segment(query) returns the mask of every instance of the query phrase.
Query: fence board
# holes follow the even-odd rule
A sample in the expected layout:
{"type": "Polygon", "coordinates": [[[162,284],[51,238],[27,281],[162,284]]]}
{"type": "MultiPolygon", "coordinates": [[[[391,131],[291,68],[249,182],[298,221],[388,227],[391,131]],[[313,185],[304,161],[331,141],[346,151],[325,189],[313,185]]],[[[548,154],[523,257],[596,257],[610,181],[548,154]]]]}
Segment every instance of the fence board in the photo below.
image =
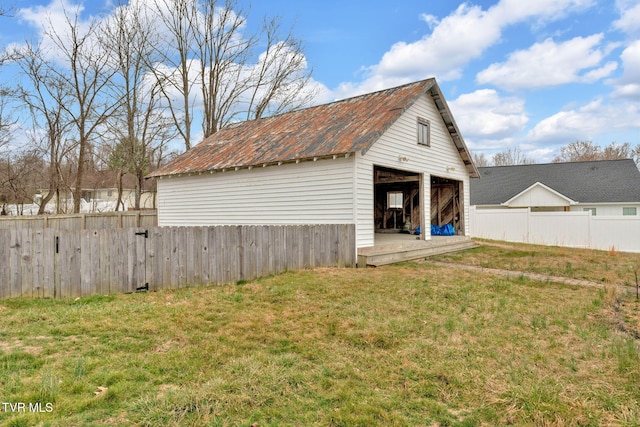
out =
{"type": "Polygon", "coordinates": [[[129,233],[129,229],[123,229],[121,230],[117,230],[116,234],[119,235],[118,241],[116,245],[118,252],[117,252],[120,262],[117,262],[118,267],[117,274],[117,286],[120,292],[130,292],[131,288],[129,282],[128,273],[129,267],[128,258],[128,254],[130,247],[128,237],[129,233]]]}
{"type": "Polygon", "coordinates": [[[171,288],[179,287],[179,278],[180,274],[179,269],[179,262],[178,233],[179,229],[173,226],[170,230],[170,254],[168,258],[169,269],[169,273],[171,278],[170,285],[171,288]]]}
{"type": "Polygon", "coordinates": [[[100,270],[100,294],[109,294],[111,287],[112,277],[110,273],[110,267],[112,263],[112,254],[114,249],[111,245],[111,240],[110,233],[105,230],[101,230],[99,237],[99,241],[100,249],[99,247],[100,270]]]}
{"type": "Polygon", "coordinates": [[[146,252],[147,256],[146,271],[146,277],[149,284],[149,290],[157,290],[162,282],[161,275],[161,263],[158,258],[161,257],[162,240],[161,239],[162,235],[157,228],[153,230],[149,230],[149,237],[146,242],[146,252]]]}
{"type": "Polygon", "coordinates": [[[81,238],[81,245],[86,249],[81,251],[80,255],[81,275],[81,287],[80,294],[83,296],[87,296],[91,294],[91,287],[92,283],[95,283],[91,273],[92,264],[91,253],[91,239],[93,231],[82,230],[80,234],[81,238]]]}
{"type": "Polygon", "coordinates": [[[241,252],[241,247],[239,239],[239,235],[240,233],[238,227],[231,226],[224,229],[223,232],[223,238],[226,249],[224,253],[225,258],[223,268],[226,268],[225,275],[223,281],[227,283],[232,281],[241,279],[240,262],[244,255],[241,252]]]}
{"type": "Polygon", "coordinates": [[[255,227],[239,228],[240,252],[241,257],[239,260],[239,264],[240,272],[239,276],[241,280],[249,280],[252,278],[250,273],[252,270],[252,262],[255,258],[255,254],[253,250],[253,242],[255,238],[255,227]]]}
{"type": "Polygon", "coordinates": [[[33,275],[31,259],[32,261],[32,240],[31,242],[32,234],[29,229],[21,229],[18,235],[19,245],[18,247],[20,267],[21,271],[21,278],[22,286],[21,295],[29,297],[32,296],[33,285],[32,278],[33,275]]]}
{"type": "Polygon", "coordinates": [[[208,245],[210,249],[209,262],[209,283],[216,284],[222,283],[222,269],[223,247],[220,238],[220,227],[211,227],[208,231],[208,245]]]}
{"type": "Polygon", "coordinates": [[[201,280],[202,284],[211,284],[212,282],[210,276],[210,255],[211,253],[209,249],[209,228],[203,226],[201,229],[200,243],[201,247],[201,280]]]}
{"type": "Polygon", "coordinates": [[[22,283],[20,263],[20,249],[21,243],[19,238],[20,234],[19,230],[12,229],[10,235],[10,239],[9,267],[11,272],[10,275],[10,288],[9,297],[17,297],[21,295],[22,291],[22,283]]]}
{"type": "Polygon", "coordinates": [[[10,296],[8,291],[9,287],[8,286],[4,286],[1,284],[9,284],[9,276],[10,272],[9,259],[9,245],[5,243],[10,241],[10,236],[11,230],[7,229],[6,230],[0,229],[0,243],[0,253],[0,298],[7,298],[10,296]]]}
{"type": "Polygon", "coordinates": [[[55,296],[55,242],[56,230],[50,229],[45,229],[43,233],[43,290],[42,296],[46,298],[55,296]]]}
{"type": "Polygon", "coordinates": [[[31,284],[33,297],[43,297],[44,269],[43,251],[44,237],[44,230],[34,230],[32,237],[31,263],[32,269],[32,279],[31,284]]]}
{"type": "Polygon", "coordinates": [[[172,227],[168,227],[165,232],[162,241],[162,253],[163,259],[162,268],[162,272],[163,288],[170,288],[174,286],[172,282],[173,280],[173,276],[171,266],[171,259],[173,254],[173,250],[172,227]]]}

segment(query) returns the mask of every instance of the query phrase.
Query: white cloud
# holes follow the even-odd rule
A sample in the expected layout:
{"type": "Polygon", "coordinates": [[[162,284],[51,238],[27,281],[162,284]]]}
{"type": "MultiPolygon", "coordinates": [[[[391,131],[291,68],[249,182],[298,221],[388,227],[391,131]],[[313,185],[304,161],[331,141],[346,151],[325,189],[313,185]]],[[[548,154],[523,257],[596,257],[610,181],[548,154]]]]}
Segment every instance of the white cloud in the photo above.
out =
{"type": "Polygon", "coordinates": [[[601,67],[596,69],[591,70],[583,75],[581,81],[587,83],[593,83],[611,75],[618,67],[618,63],[614,61],[610,61],[601,67]]]}
{"type": "Polygon", "coordinates": [[[462,3],[455,12],[439,22],[432,33],[413,43],[399,42],[393,45],[389,51],[385,53],[380,62],[371,69],[373,73],[389,77],[406,76],[424,76],[425,67],[433,74],[438,75],[442,81],[459,78],[461,74],[461,67],[470,60],[479,56],[487,48],[499,39],[501,27],[498,22],[491,22],[487,12],[476,6],[468,6],[462,3]]]}
{"type": "Polygon", "coordinates": [[[21,20],[27,23],[37,30],[41,36],[46,31],[63,29],[68,27],[67,22],[68,18],[77,14],[78,16],[83,12],[84,8],[82,4],[66,0],[53,0],[46,6],[40,5],[19,9],[17,15],[21,20]]]}
{"type": "Polygon", "coordinates": [[[453,12],[440,20],[431,15],[423,14],[420,18],[433,30],[415,42],[400,41],[396,43],[384,54],[379,63],[367,68],[367,78],[360,84],[345,84],[339,91],[348,96],[369,92],[433,76],[437,77],[439,81],[447,81],[459,79],[465,66],[471,61],[480,57],[487,49],[500,41],[504,29],[509,26],[526,21],[553,21],[575,10],[587,8],[593,5],[593,0],[538,0],[534,2],[524,2],[520,0],[501,0],[495,5],[485,10],[479,6],[463,3],[453,12]]]}
{"type": "Polygon", "coordinates": [[[440,21],[439,20],[436,16],[429,14],[424,13],[426,14],[421,14],[420,17],[423,21],[427,23],[428,27],[432,29],[438,25],[440,21]]]}
{"type": "Polygon", "coordinates": [[[496,91],[491,89],[482,89],[471,93],[461,95],[456,99],[449,102],[450,107],[463,134],[475,137],[481,137],[502,138],[506,136],[510,136],[522,131],[528,120],[525,110],[523,100],[516,98],[501,98],[496,91]]]}
{"type": "Polygon", "coordinates": [[[640,109],[635,102],[606,103],[601,99],[597,99],[579,108],[561,111],[541,121],[532,129],[528,132],[526,140],[546,144],[564,144],[577,140],[589,140],[608,139],[607,135],[620,131],[640,131],[640,109]]]}
{"type": "Polygon", "coordinates": [[[529,158],[534,159],[536,163],[550,163],[555,156],[555,149],[547,147],[545,148],[537,148],[533,146],[526,144],[522,144],[520,147],[525,155],[529,158]]]}
{"type": "Polygon", "coordinates": [[[511,90],[535,88],[554,86],[576,82],[593,82],[607,76],[618,67],[615,62],[610,62],[596,69],[591,69],[599,66],[606,53],[599,47],[603,38],[603,34],[597,34],[587,37],[576,37],[563,43],[557,43],[551,39],[535,44],[528,49],[517,51],[511,54],[506,62],[491,65],[476,76],[479,84],[492,84],[499,87],[511,90]],[[579,74],[585,70],[590,70],[583,74],[579,74]]]}
{"type": "Polygon", "coordinates": [[[595,4],[595,0],[539,0],[533,1],[511,0],[501,0],[498,4],[491,8],[489,11],[498,17],[498,21],[508,25],[528,19],[533,19],[542,22],[550,22],[564,17],[573,12],[591,7],[595,4]]]}
{"type": "Polygon", "coordinates": [[[617,6],[620,12],[620,19],[613,22],[613,27],[630,34],[640,32],[640,3],[638,3],[634,0],[625,0],[623,1],[618,1],[617,6]]]}
{"type": "Polygon", "coordinates": [[[612,82],[616,87],[612,96],[617,97],[635,98],[636,100],[640,100],[640,40],[634,42],[623,50],[621,57],[623,65],[623,75],[618,79],[612,82]]]}

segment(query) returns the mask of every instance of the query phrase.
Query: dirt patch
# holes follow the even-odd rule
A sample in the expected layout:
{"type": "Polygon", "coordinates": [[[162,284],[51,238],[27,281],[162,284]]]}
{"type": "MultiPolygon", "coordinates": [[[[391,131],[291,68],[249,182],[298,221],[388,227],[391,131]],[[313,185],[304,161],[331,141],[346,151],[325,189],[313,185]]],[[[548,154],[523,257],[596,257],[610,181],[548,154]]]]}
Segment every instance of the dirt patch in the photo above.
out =
{"type": "Polygon", "coordinates": [[[25,345],[21,341],[16,341],[10,342],[0,341],[0,351],[6,353],[10,353],[16,351],[22,351],[29,354],[36,355],[40,354],[42,351],[42,347],[25,345]]]}

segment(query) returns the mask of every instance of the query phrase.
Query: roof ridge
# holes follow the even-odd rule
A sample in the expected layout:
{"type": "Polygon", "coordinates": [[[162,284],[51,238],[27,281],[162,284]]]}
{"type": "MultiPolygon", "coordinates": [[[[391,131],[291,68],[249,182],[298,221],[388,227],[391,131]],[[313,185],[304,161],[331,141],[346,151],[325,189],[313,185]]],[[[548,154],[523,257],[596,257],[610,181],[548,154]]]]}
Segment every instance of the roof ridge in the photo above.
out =
{"type": "Polygon", "coordinates": [[[483,169],[492,168],[520,167],[531,166],[559,165],[570,164],[598,163],[607,162],[630,161],[636,162],[631,158],[625,158],[623,159],[606,159],[588,160],[580,161],[558,162],[536,163],[519,164],[511,165],[483,166],[478,167],[483,169]]]}
{"type": "Polygon", "coordinates": [[[236,127],[246,123],[259,121],[273,119],[291,114],[296,114],[314,109],[326,107],[337,104],[356,101],[361,98],[368,98],[383,93],[402,89],[411,86],[435,82],[434,76],[420,81],[406,83],[401,85],[378,90],[373,92],[364,93],[357,95],[335,100],[290,111],[283,112],[278,114],[258,118],[249,120],[243,120],[236,122],[230,123],[221,129],[236,127]]]}

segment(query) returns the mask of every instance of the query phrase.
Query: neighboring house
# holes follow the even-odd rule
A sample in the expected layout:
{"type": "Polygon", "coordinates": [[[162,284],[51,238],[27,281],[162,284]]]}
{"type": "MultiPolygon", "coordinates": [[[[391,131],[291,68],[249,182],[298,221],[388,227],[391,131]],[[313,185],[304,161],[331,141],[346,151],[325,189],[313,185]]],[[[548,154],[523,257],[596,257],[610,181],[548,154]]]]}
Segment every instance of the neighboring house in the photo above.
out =
{"type": "Polygon", "coordinates": [[[483,179],[471,181],[471,204],[481,209],[531,208],[531,212],[574,211],[589,211],[596,216],[633,216],[640,215],[640,172],[632,159],[521,165],[478,168],[483,179]]]}
{"type": "MultiPolygon", "coordinates": [[[[82,198],[88,205],[86,210],[90,212],[99,211],[114,211],[118,198],[117,172],[110,170],[88,171],[84,177],[82,198]]],[[[124,211],[135,206],[136,179],[133,174],[125,173],[122,178],[122,197],[121,199],[124,204],[124,211]]],[[[155,183],[149,180],[144,180],[141,197],[140,206],[143,209],[155,209],[155,183]]],[[[71,190],[63,190],[60,195],[60,200],[68,203],[72,203],[73,197],[71,190]]],[[[36,203],[47,195],[47,190],[43,190],[35,198],[36,203]]],[[[51,199],[50,204],[56,204],[56,197],[51,199]]],[[[123,210],[122,204],[118,210],[123,210]]]]}
{"type": "Polygon", "coordinates": [[[373,246],[375,232],[398,231],[409,224],[414,231],[419,225],[424,232],[420,238],[429,239],[430,223],[441,225],[451,223],[458,234],[469,235],[469,177],[479,175],[435,78],[280,115],[227,126],[149,176],[158,178],[158,222],[160,226],[203,225],[356,224],[357,248],[373,246]]]}

